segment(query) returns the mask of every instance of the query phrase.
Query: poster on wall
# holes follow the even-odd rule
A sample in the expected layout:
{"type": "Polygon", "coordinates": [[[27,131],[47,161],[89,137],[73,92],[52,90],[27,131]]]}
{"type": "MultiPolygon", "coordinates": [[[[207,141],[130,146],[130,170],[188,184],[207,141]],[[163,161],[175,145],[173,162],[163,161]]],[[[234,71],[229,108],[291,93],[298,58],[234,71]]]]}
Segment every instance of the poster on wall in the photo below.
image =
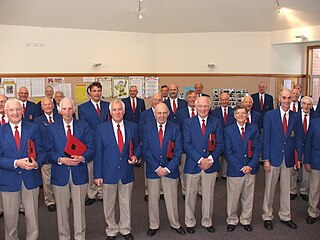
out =
{"type": "Polygon", "coordinates": [[[106,77],[96,77],[96,81],[100,82],[102,86],[102,99],[107,100],[105,99],[111,98],[113,97],[112,92],[112,83],[113,77],[108,76],[106,77]]]}
{"type": "Polygon", "coordinates": [[[87,88],[87,85],[85,84],[76,84],[75,89],[76,102],[81,103],[86,101],[87,91],[86,93],[87,88]]]}
{"type": "Polygon", "coordinates": [[[31,84],[31,96],[29,97],[40,97],[44,96],[45,82],[45,78],[30,78],[31,84]]]}
{"type": "Polygon", "coordinates": [[[124,98],[128,97],[128,93],[129,85],[128,77],[113,77],[113,97],[116,98],[124,98]]]}
{"type": "Polygon", "coordinates": [[[5,94],[8,98],[15,97],[15,84],[4,84],[5,94]]]}
{"type": "Polygon", "coordinates": [[[29,95],[31,92],[31,83],[30,78],[17,78],[16,81],[16,88],[19,93],[19,89],[22,87],[26,87],[28,89],[29,95]]]}
{"type": "Polygon", "coordinates": [[[158,89],[159,81],[158,77],[146,77],[145,80],[145,97],[148,98],[152,96],[153,94],[158,92],[158,89]]]}
{"type": "Polygon", "coordinates": [[[47,81],[48,84],[59,83],[64,83],[64,77],[49,77],[48,76],[47,81]]]}
{"type": "Polygon", "coordinates": [[[130,76],[129,79],[129,86],[133,86],[133,85],[137,87],[138,92],[137,96],[139,97],[143,97],[144,95],[144,76],[130,76]]]}
{"type": "Polygon", "coordinates": [[[66,98],[67,97],[71,99],[72,97],[72,92],[71,83],[61,83],[63,84],[58,84],[59,90],[60,92],[61,90],[64,94],[66,98]]]}
{"type": "Polygon", "coordinates": [[[212,103],[213,109],[220,107],[220,94],[224,92],[229,94],[229,106],[233,108],[236,106],[241,103],[242,97],[248,95],[248,89],[231,89],[221,88],[219,89],[213,89],[213,94],[212,103]]]}
{"type": "Polygon", "coordinates": [[[194,87],[192,86],[187,86],[189,87],[184,87],[184,95],[183,93],[184,97],[185,101],[186,100],[186,96],[188,91],[193,90],[194,90],[194,87]]]}

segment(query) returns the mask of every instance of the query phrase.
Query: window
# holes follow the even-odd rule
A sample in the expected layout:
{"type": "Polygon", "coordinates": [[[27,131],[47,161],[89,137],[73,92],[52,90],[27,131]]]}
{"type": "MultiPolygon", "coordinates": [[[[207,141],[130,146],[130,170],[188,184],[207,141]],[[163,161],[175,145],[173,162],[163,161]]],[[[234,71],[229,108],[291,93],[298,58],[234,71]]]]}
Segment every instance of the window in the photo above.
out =
{"type": "Polygon", "coordinates": [[[309,91],[308,91],[311,97],[312,96],[315,106],[318,103],[320,95],[320,46],[311,46],[307,47],[307,75],[306,73],[307,80],[310,84],[309,87],[310,85],[309,91]]]}

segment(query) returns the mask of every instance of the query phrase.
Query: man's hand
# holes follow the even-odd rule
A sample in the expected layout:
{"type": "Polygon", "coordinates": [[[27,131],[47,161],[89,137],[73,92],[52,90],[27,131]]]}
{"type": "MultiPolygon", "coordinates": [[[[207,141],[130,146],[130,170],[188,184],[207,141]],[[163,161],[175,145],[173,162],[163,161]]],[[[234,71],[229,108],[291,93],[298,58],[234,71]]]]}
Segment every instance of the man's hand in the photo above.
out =
{"type": "Polygon", "coordinates": [[[245,174],[249,174],[252,170],[252,168],[248,166],[245,166],[242,168],[242,172],[245,174]]]}
{"type": "Polygon", "coordinates": [[[266,172],[270,172],[271,171],[271,167],[270,162],[269,160],[265,160],[264,163],[264,169],[266,172]]]}
{"type": "Polygon", "coordinates": [[[158,172],[156,172],[159,177],[163,177],[167,175],[168,173],[168,172],[164,167],[160,167],[157,171],[158,172]]]}
{"type": "Polygon", "coordinates": [[[304,164],[305,169],[309,174],[311,170],[311,165],[309,164],[304,164]]]}
{"type": "Polygon", "coordinates": [[[101,186],[103,182],[103,178],[97,178],[99,179],[94,179],[95,184],[99,187],[100,186],[101,186]]]}
{"type": "Polygon", "coordinates": [[[23,159],[18,159],[16,162],[16,166],[23,169],[28,170],[32,170],[38,167],[38,166],[37,162],[33,159],[32,160],[31,158],[32,162],[29,162],[29,158],[21,158],[23,159]]]}
{"type": "Polygon", "coordinates": [[[81,156],[71,156],[73,157],[77,157],[77,158],[61,157],[60,159],[60,163],[64,164],[68,166],[76,166],[84,160],[85,159],[81,156]]]}
{"type": "Polygon", "coordinates": [[[132,165],[136,164],[140,162],[140,160],[138,161],[136,156],[133,155],[130,160],[129,158],[128,160],[128,162],[131,166],[132,165]]]}
{"type": "Polygon", "coordinates": [[[200,163],[199,166],[203,171],[204,169],[204,171],[208,169],[213,165],[211,161],[211,159],[207,158],[203,158],[200,163]]]}

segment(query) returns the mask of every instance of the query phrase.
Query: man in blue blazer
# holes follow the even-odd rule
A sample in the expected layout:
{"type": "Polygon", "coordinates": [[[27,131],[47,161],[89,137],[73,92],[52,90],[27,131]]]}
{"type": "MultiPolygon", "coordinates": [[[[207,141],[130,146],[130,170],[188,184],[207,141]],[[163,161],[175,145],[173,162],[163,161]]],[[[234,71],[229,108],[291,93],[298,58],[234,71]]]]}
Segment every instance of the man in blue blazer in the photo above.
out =
{"type": "Polygon", "coordinates": [[[74,238],[77,239],[85,240],[86,225],[85,218],[85,201],[88,179],[87,163],[92,160],[94,154],[92,136],[89,126],[86,122],[72,118],[75,111],[75,109],[72,99],[65,98],[61,100],[60,107],[60,112],[63,118],[57,121],[56,121],[48,126],[48,143],[49,157],[52,163],[51,180],[56,201],[59,239],[70,239],[71,237],[70,233],[69,218],[70,199],[72,198],[74,226],[74,238]],[[68,138],[72,135],[82,142],[86,147],[85,152],[81,155],[76,155],[68,156],[65,152],[65,148],[68,138]]]}
{"type": "MultiPolygon", "coordinates": [[[[53,111],[54,111],[55,114],[58,114],[57,105],[55,99],[53,98],[54,92],[52,86],[46,86],[45,91],[45,96],[52,100],[54,107],[53,111]]],[[[38,117],[39,116],[44,114],[44,113],[41,106],[41,101],[39,101],[36,105],[36,107],[34,113],[34,118],[38,117]]]]}
{"type": "MultiPolygon", "coordinates": [[[[34,122],[38,124],[40,128],[43,142],[45,149],[48,145],[48,132],[47,127],[54,122],[60,120],[62,115],[58,114],[54,114],[53,111],[53,104],[51,100],[47,97],[45,97],[41,102],[42,110],[44,111],[44,115],[38,116],[38,117],[34,119],[34,122]]],[[[54,212],[56,211],[56,207],[54,195],[52,186],[50,182],[51,176],[51,169],[52,165],[47,155],[47,163],[42,166],[41,170],[43,185],[44,200],[47,207],[50,212],[54,212]]]]}
{"type": "Polygon", "coordinates": [[[252,94],[251,96],[253,99],[253,110],[258,112],[261,113],[261,124],[260,128],[263,128],[263,122],[264,116],[266,112],[274,109],[273,96],[270,95],[266,93],[267,85],[264,81],[261,81],[258,86],[259,92],[252,94]]]}
{"type": "Polygon", "coordinates": [[[185,120],[183,127],[183,135],[184,149],[186,153],[186,161],[184,171],[186,175],[185,215],[185,225],[186,223],[188,233],[194,233],[195,229],[196,221],[194,213],[196,203],[199,181],[201,181],[202,191],[202,216],[201,225],[206,228],[210,233],[216,231],[212,225],[212,221],[214,194],[214,190],[217,172],[220,168],[219,158],[223,151],[223,132],[221,124],[219,120],[209,114],[210,106],[210,101],[208,97],[201,97],[196,100],[195,106],[198,116],[185,120]]]}
{"type": "Polygon", "coordinates": [[[18,227],[20,203],[22,203],[25,209],[26,227],[26,239],[38,239],[39,235],[38,214],[38,209],[39,187],[42,183],[39,168],[45,163],[45,153],[43,147],[40,130],[37,124],[26,121],[22,121],[22,106],[18,99],[12,98],[7,101],[5,105],[5,111],[9,121],[7,124],[1,125],[0,130],[0,184],[0,189],[2,193],[4,215],[5,233],[5,239],[18,239],[18,227]],[[35,143],[36,159],[28,159],[28,142],[30,139],[35,143]]]}
{"type": "MultiPolygon", "coordinates": [[[[110,119],[109,108],[109,103],[101,100],[102,94],[102,86],[100,82],[92,82],[88,87],[87,91],[90,96],[90,100],[78,106],[78,114],[79,120],[83,120],[89,124],[92,134],[94,134],[96,127],[100,124],[109,120],[110,119]]],[[[93,163],[92,161],[88,163],[89,179],[87,194],[86,204],[87,206],[91,205],[98,199],[102,199],[102,188],[97,186],[94,182],[93,173],[93,163]]]]}
{"type": "MultiPolygon", "coordinates": [[[[311,120],[319,117],[319,113],[312,111],[311,110],[313,106],[313,100],[310,96],[306,96],[302,98],[301,103],[301,110],[298,112],[299,118],[301,121],[303,130],[304,130],[303,140],[302,147],[302,155],[303,153],[302,159],[304,159],[305,149],[306,136],[307,136],[309,126],[311,120]]],[[[309,180],[309,173],[304,169],[306,168],[301,168],[302,174],[300,189],[300,195],[303,201],[308,201],[308,195],[310,183],[309,180]]],[[[294,170],[292,170],[291,182],[290,187],[290,199],[293,200],[297,197],[298,188],[297,184],[298,176],[298,171],[294,170]]]]}
{"type": "MultiPolygon", "coordinates": [[[[217,108],[213,110],[210,114],[215,117],[219,119],[221,123],[221,125],[223,129],[228,126],[232,125],[235,121],[233,108],[229,107],[229,102],[230,102],[228,93],[222,92],[220,95],[220,107],[217,108]]],[[[224,156],[225,155],[221,155],[220,162],[221,166],[220,175],[222,179],[226,180],[227,164],[227,162],[224,156]]]]}
{"type": "Polygon", "coordinates": [[[251,96],[249,95],[245,96],[242,99],[241,105],[242,105],[247,109],[247,113],[248,115],[246,121],[246,123],[254,124],[258,126],[260,130],[261,122],[261,114],[257,112],[252,109],[253,104],[253,100],[251,96]]]}
{"type": "Polygon", "coordinates": [[[305,170],[310,173],[310,182],[309,199],[308,216],[306,220],[308,224],[313,224],[320,215],[319,202],[320,191],[319,187],[320,183],[320,144],[320,134],[319,130],[320,126],[320,117],[311,121],[307,136],[305,147],[304,162],[305,170]]]}
{"type": "Polygon", "coordinates": [[[129,91],[129,97],[123,99],[122,101],[124,102],[126,110],[125,113],[124,118],[125,120],[133,122],[137,124],[139,123],[139,117],[142,112],[146,110],[145,105],[145,103],[143,99],[137,97],[138,91],[136,86],[135,85],[131,85],[129,91]]]}
{"type": "Polygon", "coordinates": [[[241,197],[241,207],[242,209],[240,218],[240,222],[246,231],[252,232],[251,224],[255,184],[255,175],[259,169],[259,157],[261,153],[261,142],[260,133],[257,124],[246,123],[248,115],[246,107],[242,105],[235,108],[234,112],[237,122],[229,127],[225,128],[224,135],[224,143],[225,155],[228,162],[227,175],[227,212],[228,216],[226,220],[227,222],[227,231],[231,232],[235,230],[235,228],[239,221],[237,214],[240,197],[241,197]]]}
{"type": "Polygon", "coordinates": [[[178,96],[179,90],[177,85],[175,84],[171,84],[169,87],[169,98],[164,102],[167,106],[170,112],[170,114],[168,120],[169,120],[177,124],[178,124],[178,121],[176,116],[177,110],[183,108],[187,107],[187,102],[183,99],[178,98],[178,96]]]}
{"type": "Polygon", "coordinates": [[[149,199],[148,203],[149,221],[149,228],[147,232],[147,236],[153,236],[159,228],[160,223],[159,212],[160,184],[162,183],[164,194],[167,213],[171,228],[175,230],[179,234],[184,235],[185,231],[181,226],[179,222],[178,210],[177,189],[179,177],[179,171],[178,167],[182,151],[182,144],[180,130],[179,126],[167,120],[168,120],[169,111],[167,106],[163,103],[159,103],[155,108],[155,115],[156,121],[153,121],[145,125],[143,133],[143,155],[146,162],[146,176],[148,180],[149,199]]]}
{"type": "Polygon", "coordinates": [[[291,90],[285,89],[280,91],[279,96],[280,108],[266,113],[264,121],[263,144],[263,152],[262,159],[264,163],[265,175],[265,188],[263,204],[263,212],[262,217],[264,221],[264,228],[268,230],[273,230],[272,218],[273,220],[273,202],[277,183],[280,175],[280,209],[278,214],[281,222],[285,224],[292,229],[296,229],[297,225],[291,220],[290,205],[290,187],[291,169],[293,168],[295,161],[295,150],[297,151],[299,160],[301,161],[302,153],[303,129],[302,131],[301,121],[298,114],[290,111],[291,96],[292,96],[291,90]]]}
{"type": "Polygon", "coordinates": [[[139,144],[137,125],[129,121],[124,120],[125,106],[121,100],[117,99],[110,102],[110,112],[112,120],[101,124],[96,128],[96,132],[94,166],[94,176],[95,182],[98,186],[102,185],[103,193],[103,206],[105,218],[107,225],[106,231],[107,235],[107,239],[115,239],[119,231],[125,239],[129,240],[133,239],[131,232],[131,199],[134,177],[134,165],[138,163],[141,152],[140,142],[139,144]],[[115,205],[117,197],[117,192],[119,197],[120,219],[118,225],[115,220],[115,205]]]}
{"type": "Polygon", "coordinates": [[[35,103],[28,100],[29,93],[27,88],[25,87],[20,87],[19,91],[18,92],[19,99],[23,107],[23,119],[26,121],[31,121],[31,123],[34,119],[34,113],[36,108],[36,104],[35,103]]]}

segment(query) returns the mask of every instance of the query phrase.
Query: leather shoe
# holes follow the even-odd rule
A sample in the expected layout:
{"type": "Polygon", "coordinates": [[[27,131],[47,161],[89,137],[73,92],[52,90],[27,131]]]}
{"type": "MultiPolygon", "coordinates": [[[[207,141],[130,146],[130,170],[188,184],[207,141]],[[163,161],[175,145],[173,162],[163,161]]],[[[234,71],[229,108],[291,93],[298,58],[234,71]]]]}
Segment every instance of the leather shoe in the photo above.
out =
{"type": "Polygon", "coordinates": [[[177,233],[181,235],[185,235],[186,233],[186,232],[180,225],[180,227],[176,229],[177,228],[170,227],[177,232],[177,233]]]}
{"type": "Polygon", "coordinates": [[[164,194],[160,194],[160,199],[163,200],[164,200],[164,194]]]}
{"type": "Polygon", "coordinates": [[[144,197],[144,201],[148,201],[148,195],[145,195],[144,197]]]}
{"type": "Polygon", "coordinates": [[[85,202],[85,205],[88,206],[92,205],[96,200],[91,198],[87,198],[85,202]]]}
{"type": "Polygon", "coordinates": [[[264,223],[264,228],[267,230],[273,230],[273,225],[271,220],[265,220],[264,223]]]}
{"type": "Polygon", "coordinates": [[[195,227],[187,227],[187,231],[189,234],[193,234],[195,231],[195,227]]]}
{"type": "Polygon", "coordinates": [[[116,236],[107,236],[106,240],[112,240],[116,239],[116,236]]]}
{"type": "Polygon", "coordinates": [[[132,234],[130,232],[129,234],[123,235],[121,236],[123,236],[125,240],[133,240],[134,238],[132,234]]]}
{"type": "Polygon", "coordinates": [[[212,233],[215,232],[215,228],[212,226],[208,226],[210,227],[204,227],[206,228],[208,232],[212,233]]]}
{"type": "Polygon", "coordinates": [[[23,214],[21,215],[25,216],[25,211],[23,210],[19,210],[19,214],[23,214]]]}
{"type": "Polygon", "coordinates": [[[292,220],[284,221],[281,220],[281,222],[288,226],[289,228],[293,229],[297,229],[297,226],[292,220]]]}
{"type": "Polygon", "coordinates": [[[158,230],[159,229],[153,229],[149,228],[147,231],[147,236],[154,236],[158,230]]]}
{"type": "Polygon", "coordinates": [[[229,232],[233,232],[234,231],[236,226],[231,224],[228,224],[227,227],[227,231],[229,232]]]}
{"type": "Polygon", "coordinates": [[[246,231],[251,232],[252,230],[252,226],[249,224],[245,224],[247,225],[242,225],[246,231]]]}
{"type": "Polygon", "coordinates": [[[0,215],[1,218],[3,216],[3,212],[1,212],[0,215]]]}
{"type": "Polygon", "coordinates": [[[310,216],[308,216],[306,220],[308,224],[314,224],[314,223],[316,219],[310,216]]]}
{"type": "Polygon", "coordinates": [[[306,201],[310,200],[309,199],[307,194],[300,194],[300,195],[302,199],[302,200],[306,201]]]}
{"type": "Polygon", "coordinates": [[[222,179],[226,181],[227,177],[225,176],[221,176],[222,179]]]}
{"type": "Polygon", "coordinates": [[[55,212],[56,210],[56,205],[54,204],[52,204],[48,206],[48,211],[51,212],[55,212]]]}
{"type": "Polygon", "coordinates": [[[297,196],[297,194],[290,194],[290,200],[294,200],[297,196]]]}

